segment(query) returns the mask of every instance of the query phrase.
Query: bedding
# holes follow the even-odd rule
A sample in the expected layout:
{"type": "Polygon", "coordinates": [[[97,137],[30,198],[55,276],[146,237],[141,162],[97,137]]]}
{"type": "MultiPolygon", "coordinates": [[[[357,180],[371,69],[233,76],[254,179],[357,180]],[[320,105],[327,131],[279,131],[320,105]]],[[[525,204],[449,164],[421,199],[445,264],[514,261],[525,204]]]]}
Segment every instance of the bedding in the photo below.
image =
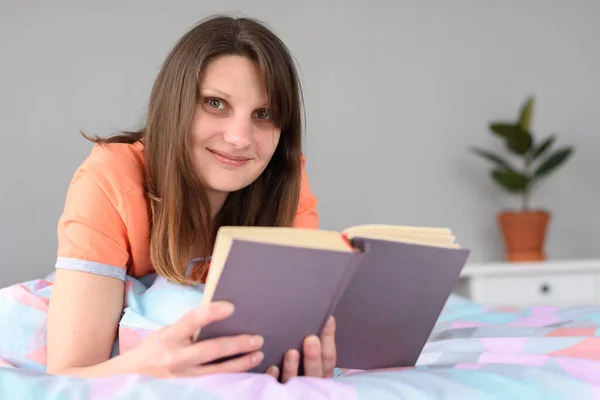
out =
{"type": "MultiPolygon", "coordinates": [[[[0,289],[0,398],[53,399],[131,399],[135,398],[214,399],[446,399],[600,399],[600,306],[562,308],[536,307],[516,309],[484,307],[454,295],[450,297],[415,367],[365,371],[338,370],[333,380],[300,377],[281,385],[265,374],[221,374],[196,378],[160,379],[134,375],[97,379],[45,375],[45,326],[48,300],[52,287],[52,274],[47,277],[17,284],[0,289]]],[[[185,288],[171,284],[159,277],[151,276],[140,280],[129,278],[126,283],[126,304],[113,354],[131,349],[152,331],[175,320],[199,303],[202,293],[202,286],[185,288]]]]}

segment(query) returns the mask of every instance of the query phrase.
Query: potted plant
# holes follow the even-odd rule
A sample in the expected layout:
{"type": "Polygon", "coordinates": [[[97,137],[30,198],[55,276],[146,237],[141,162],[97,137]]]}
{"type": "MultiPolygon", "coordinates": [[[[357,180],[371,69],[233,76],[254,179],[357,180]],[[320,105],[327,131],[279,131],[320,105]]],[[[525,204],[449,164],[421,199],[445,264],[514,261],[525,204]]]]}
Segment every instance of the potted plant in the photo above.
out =
{"type": "Polygon", "coordinates": [[[534,98],[530,97],[521,105],[516,121],[497,121],[490,123],[489,128],[494,136],[504,141],[507,154],[520,161],[520,166],[516,166],[506,158],[477,147],[472,147],[471,151],[492,163],[490,174],[493,181],[509,194],[521,196],[521,209],[505,210],[498,213],[497,218],[503,237],[505,249],[505,260],[510,261],[538,261],[546,259],[544,244],[551,215],[548,210],[532,208],[530,203],[532,192],[539,184],[567,160],[573,154],[573,148],[568,146],[553,149],[557,137],[554,133],[541,140],[537,140],[531,130],[531,123],[534,105],[534,98]]]}

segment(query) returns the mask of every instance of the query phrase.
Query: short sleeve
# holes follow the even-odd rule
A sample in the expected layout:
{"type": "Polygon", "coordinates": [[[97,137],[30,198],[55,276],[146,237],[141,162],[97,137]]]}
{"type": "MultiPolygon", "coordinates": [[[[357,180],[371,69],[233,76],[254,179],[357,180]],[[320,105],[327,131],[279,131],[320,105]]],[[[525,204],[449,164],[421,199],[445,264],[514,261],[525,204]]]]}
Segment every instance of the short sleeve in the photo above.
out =
{"type": "Polygon", "coordinates": [[[319,218],[317,210],[317,201],[316,196],[312,193],[305,168],[306,161],[303,155],[302,159],[301,182],[301,187],[297,213],[295,221],[295,227],[302,228],[309,228],[318,229],[319,225],[319,218]]]}
{"type": "Polygon", "coordinates": [[[123,202],[116,187],[111,186],[110,181],[100,182],[97,176],[89,172],[79,169],[71,181],[67,194],[63,212],[57,225],[58,247],[56,268],[62,268],[88,272],[125,280],[129,256],[126,222],[126,216],[119,209],[123,202]]]}

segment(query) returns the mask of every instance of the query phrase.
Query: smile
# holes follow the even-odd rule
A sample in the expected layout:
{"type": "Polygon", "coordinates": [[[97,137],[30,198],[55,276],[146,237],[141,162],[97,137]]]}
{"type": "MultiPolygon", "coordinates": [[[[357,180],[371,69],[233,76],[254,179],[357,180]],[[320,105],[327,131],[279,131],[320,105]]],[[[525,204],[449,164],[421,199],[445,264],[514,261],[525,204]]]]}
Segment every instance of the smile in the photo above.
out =
{"type": "Polygon", "coordinates": [[[232,167],[241,167],[245,165],[250,159],[246,157],[242,157],[236,156],[221,152],[213,151],[215,150],[207,149],[221,165],[232,167]]]}

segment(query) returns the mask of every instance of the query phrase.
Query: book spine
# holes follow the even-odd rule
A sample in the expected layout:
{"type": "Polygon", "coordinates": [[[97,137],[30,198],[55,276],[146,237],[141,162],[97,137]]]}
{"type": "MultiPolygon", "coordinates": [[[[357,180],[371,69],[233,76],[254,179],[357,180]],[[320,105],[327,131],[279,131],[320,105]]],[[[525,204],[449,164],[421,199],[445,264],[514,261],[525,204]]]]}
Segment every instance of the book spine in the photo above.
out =
{"type": "Polygon", "coordinates": [[[363,262],[364,255],[361,250],[361,252],[353,253],[349,261],[348,266],[348,272],[340,283],[336,295],[333,299],[329,307],[328,313],[322,323],[321,327],[321,331],[322,331],[330,315],[332,317],[339,301],[342,297],[346,289],[350,283],[353,279],[355,274],[360,267],[363,262]]]}
{"type": "Polygon", "coordinates": [[[344,241],[348,244],[349,248],[353,249],[351,250],[356,250],[356,248],[353,244],[351,239],[347,233],[341,233],[341,236],[344,241]]]}

